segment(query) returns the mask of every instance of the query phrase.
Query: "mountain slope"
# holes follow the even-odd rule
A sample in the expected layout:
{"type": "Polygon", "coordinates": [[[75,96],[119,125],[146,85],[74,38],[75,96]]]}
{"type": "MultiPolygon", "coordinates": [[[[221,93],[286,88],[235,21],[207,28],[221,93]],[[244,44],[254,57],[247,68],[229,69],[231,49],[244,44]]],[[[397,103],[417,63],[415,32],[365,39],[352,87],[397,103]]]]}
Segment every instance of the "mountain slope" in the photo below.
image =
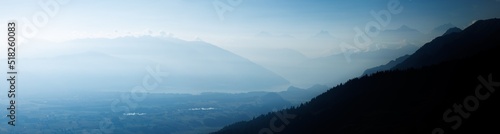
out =
{"type": "MultiPolygon", "coordinates": [[[[381,71],[389,70],[393,68],[406,60],[411,55],[406,55],[395,59],[386,64],[371,68],[368,69],[364,71],[363,75],[367,75],[381,71]]],[[[454,27],[449,29],[444,32],[443,36],[446,35],[450,34],[455,33],[461,32],[462,30],[456,27],[454,27]]],[[[443,26],[445,26],[444,24],[443,26]]]]}
{"type": "MultiPolygon", "coordinates": [[[[490,45],[487,43],[497,43],[500,36],[498,32],[491,33],[491,29],[476,29],[475,33],[490,33],[489,38],[483,38],[484,43],[476,44],[472,43],[458,47],[472,46],[485,49],[476,49],[477,53],[466,53],[459,58],[447,58],[441,62],[416,69],[414,68],[388,71],[376,73],[372,75],[354,79],[335,87],[300,106],[260,116],[253,120],[240,122],[227,126],[214,134],[251,133],[285,133],[289,134],[316,133],[402,133],[410,134],[427,133],[454,133],[458,134],[479,133],[498,133],[497,125],[487,122],[494,122],[500,119],[500,111],[497,107],[500,102],[500,98],[493,92],[500,87],[499,79],[500,71],[500,65],[494,63],[500,55],[500,45],[490,45]]],[[[500,22],[496,20],[488,20],[474,25],[468,28],[500,26],[500,22]]],[[[453,38],[455,40],[475,40],[467,38],[479,38],[473,35],[453,38]]],[[[441,49],[453,49],[458,46],[447,45],[441,49]]],[[[443,46],[436,41],[441,38],[427,44],[443,46]]],[[[430,60],[437,57],[425,57],[421,59],[430,60]]],[[[456,56],[455,53],[448,53],[449,57],[456,56]]],[[[436,53],[427,53],[432,55],[436,53]]]]}
{"type": "MultiPolygon", "coordinates": [[[[252,134],[267,130],[274,117],[279,119],[274,122],[277,127],[284,126],[280,133],[294,134],[309,133],[404,133],[409,134],[416,133],[430,133],[437,127],[444,129],[448,133],[479,133],[486,132],[495,133],[499,132],[493,124],[486,123],[500,119],[499,110],[496,108],[500,100],[497,95],[490,92],[490,97],[486,100],[479,102],[479,109],[472,111],[466,111],[472,115],[467,119],[462,118],[464,122],[457,131],[450,129],[457,122],[443,121],[443,113],[448,109],[452,109],[454,104],[463,104],[465,98],[475,95],[475,88],[481,84],[477,77],[488,79],[490,74],[494,82],[500,81],[498,78],[500,66],[490,61],[500,56],[498,47],[490,51],[478,56],[464,60],[447,63],[419,69],[414,69],[403,71],[396,71],[380,72],[370,76],[351,80],[344,84],[331,89],[327,92],[296,108],[291,108],[278,113],[289,115],[287,119],[289,123],[285,125],[276,113],[270,113],[246,122],[241,122],[228,126],[215,134],[245,133],[252,134]],[[458,66],[472,65],[480,65],[470,68],[454,68],[458,66]]],[[[454,112],[449,117],[459,117],[454,112]]],[[[484,87],[481,92],[489,92],[484,87]]],[[[500,85],[496,85],[497,90],[500,85]]]]}
{"type": "Polygon", "coordinates": [[[500,40],[498,36],[500,33],[500,19],[493,19],[489,20],[482,20],[478,21],[472,25],[460,32],[449,34],[439,37],[424,45],[411,56],[406,60],[400,64],[394,67],[394,69],[405,69],[409,68],[427,66],[450,60],[457,59],[477,54],[483,50],[487,50],[498,45],[494,42],[499,42],[500,40]]]}

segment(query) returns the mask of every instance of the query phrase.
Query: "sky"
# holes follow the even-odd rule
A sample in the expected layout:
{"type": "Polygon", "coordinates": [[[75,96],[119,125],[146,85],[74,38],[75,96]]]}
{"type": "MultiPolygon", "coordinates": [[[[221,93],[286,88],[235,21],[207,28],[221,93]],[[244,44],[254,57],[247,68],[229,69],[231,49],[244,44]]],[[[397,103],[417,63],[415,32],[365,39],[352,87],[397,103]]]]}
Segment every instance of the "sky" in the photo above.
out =
{"type": "Polygon", "coordinates": [[[402,9],[401,13],[391,15],[391,19],[388,25],[383,29],[395,29],[404,25],[414,28],[424,33],[429,33],[433,28],[448,23],[463,28],[469,25],[475,20],[500,17],[500,0],[485,0],[477,1],[465,0],[443,1],[427,0],[352,0],[348,1],[328,0],[212,0],[172,0],[158,1],[148,0],[144,1],[134,0],[108,0],[104,1],[94,0],[26,0],[16,1],[0,0],[0,20],[4,22],[14,19],[22,23],[33,23],[21,25],[34,27],[36,32],[25,30],[23,34],[28,39],[39,39],[55,41],[64,41],[81,38],[109,38],[121,36],[140,35],[168,36],[188,40],[202,40],[232,51],[240,51],[244,49],[294,49],[310,57],[322,56],[338,52],[336,45],[340,45],[338,41],[334,43],[327,42],[322,45],[310,45],[308,39],[321,31],[327,31],[335,38],[339,40],[349,40],[355,37],[354,27],[364,27],[368,22],[376,20],[369,12],[373,11],[377,12],[388,9],[388,5],[392,2],[398,2],[402,9]],[[262,40],[253,38],[261,32],[265,32],[271,35],[293,37],[288,41],[262,40]],[[318,54],[322,50],[330,50],[322,54],[318,54]]]}
{"type": "MultiPolygon", "coordinates": [[[[415,29],[423,34],[430,35],[435,28],[445,24],[450,24],[464,29],[477,20],[500,17],[500,0],[484,0],[478,1],[466,0],[442,1],[428,0],[353,0],[348,1],[332,0],[166,0],[162,1],[144,0],[44,0],[0,0],[0,22],[6,23],[10,20],[18,21],[20,63],[32,64],[27,70],[27,75],[36,75],[37,63],[29,60],[49,61],[66,56],[86,54],[93,55],[82,51],[109,52],[104,54],[113,57],[124,58],[130,61],[149,60],[166,62],[164,66],[181,68],[192,63],[199,63],[188,59],[205,58],[176,51],[171,53],[188,56],[168,55],[175,47],[163,48],[178,39],[189,41],[203,41],[228,51],[254,63],[289,81],[291,85],[307,88],[315,84],[329,84],[334,85],[347,79],[358,76],[367,68],[387,63],[401,55],[375,60],[351,59],[346,55],[351,52],[365,52],[390,48],[392,53],[405,48],[416,48],[423,45],[429,39],[411,38],[422,34],[382,34],[369,37],[375,41],[359,45],[359,31],[368,33],[365,27],[379,25],[379,32],[394,31],[403,26],[415,29]],[[145,44],[143,49],[138,41],[149,40],[149,37],[123,43],[120,37],[131,37],[129,36],[155,37],[155,39],[168,39],[161,45],[145,44]],[[150,53],[159,52],[169,57],[141,58],[150,53]],[[108,38],[121,45],[105,44],[101,38],[108,38]],[[130,54],[118,55],[111,53],[116,52],[130,54]],[[100,48],[105,48],[111,50],[95,50],[100,48]],[[383,14],[383,18],[373,14],[383,14]],[[133,53],[146,54],[137,56],[133,53]]],[[[62,69],[85,70],[84,66],[71,66],[69,61],[61,64],[62,69]]],[[[86,79],[85,76],[67,74],[61,77],[86,79]]],[[[223,74],[226,70],[212,72],[214,76],[223,74]]],[[[235,68],[240,65],[236,62],[226,66],[235,68]]],[[[181,41],[177,47],[191,43],[181,41]]],[[[195,66],[203,72],[210,72],[203,68],[195,66]]],[[[6,32],[0,32],[0,36],[7,37],[6,32]]],[[[119,67],[137,67],[133,64],[119,67]]],[[[0,31],[7,31],[5,24],[0,31]]],[[[90,56],[88,60],[100,58],[90,56]]],[[[135,69],[140,71],[142,63],[135,69]]],[[[0,55],[6,55],[4,51],[0,51],[0,55]]],[[[47,72],[40,72],[51,74],[49,67],[47,72]]],[[[106,72],[112,77],[114,73],[106,72]]],[[[221,61],[225,58],[215,58],[221,61]]],[[[122,77],[133,79],[137,77],[122,77]]],[[[208,63],[202,66],[207,67],[208,63]]]]}

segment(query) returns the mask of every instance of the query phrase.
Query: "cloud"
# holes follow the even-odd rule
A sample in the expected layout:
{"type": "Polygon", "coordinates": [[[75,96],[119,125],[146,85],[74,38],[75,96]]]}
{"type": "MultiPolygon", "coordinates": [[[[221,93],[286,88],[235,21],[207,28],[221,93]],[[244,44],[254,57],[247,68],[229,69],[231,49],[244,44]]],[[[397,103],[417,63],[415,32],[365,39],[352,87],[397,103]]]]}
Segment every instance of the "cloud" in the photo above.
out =
{"type": "Polygon", "coordinates": [[[146,115],[146,113],[123,113],[123,115],[128,116],[139,116],[146,115]]]}
{"type": "Polygon", "coordinates": [[[215,108],[211,107],[207,107],[209,108],[191,108],[187,110],[194,111],[204,111],[211,110],[215,110],[215,108]]]}

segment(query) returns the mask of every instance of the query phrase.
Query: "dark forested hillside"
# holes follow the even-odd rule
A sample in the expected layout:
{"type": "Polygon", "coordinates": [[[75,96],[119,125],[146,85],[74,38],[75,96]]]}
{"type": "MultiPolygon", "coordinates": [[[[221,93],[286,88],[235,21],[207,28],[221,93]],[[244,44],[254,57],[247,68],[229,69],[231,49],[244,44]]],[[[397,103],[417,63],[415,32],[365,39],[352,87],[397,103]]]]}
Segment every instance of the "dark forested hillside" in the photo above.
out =
{"type": "Polygon", "coordinates": [[[497,122],[500,118],[498,106],[500,99],[496,91],[500,86],[500,67],[497,62],[500,55],[500,48],[498,44],[500,24],[498,20],[487,20],[478,22],[461,32],[450,34],[446,37],[429,42],[426,46],[435,45],[437,51],[425,51],[426,56],[421,49],[412,56],[415,62],[410,63],[429,63],[425,66],[420,66],[413,68],[406,64],[404,69],[379,72],[374,74],[352,79],[345,83],[332,88],[326,92],[314,98],[305,104],[260,116],[248,121],[239,122],[225,127],[214,134],[275,134],[279,133],[288,134],[334,133],[343,134],[387,133],[416,134],[424,133],[429,134],[458,134],[481,133],[500,133],[497,122]],[[461,44],[457,46],[449,44],[454,42],[461,44]],[[438,60],[434,56],[445,56],[438,60]],[[477,36],[471,33],[484,33],[477,36]],[[463,50],[475,46],[469,51],[463,50]],[[448,54],[442,50],[451,50],[448,54]],[[423,55],[423,57],[415,57],[415,55],[423,55]],[[431,59],[433,62],[424,62],[431,59]],[[459,40],[463,42],[454,41],[459,40]]]}

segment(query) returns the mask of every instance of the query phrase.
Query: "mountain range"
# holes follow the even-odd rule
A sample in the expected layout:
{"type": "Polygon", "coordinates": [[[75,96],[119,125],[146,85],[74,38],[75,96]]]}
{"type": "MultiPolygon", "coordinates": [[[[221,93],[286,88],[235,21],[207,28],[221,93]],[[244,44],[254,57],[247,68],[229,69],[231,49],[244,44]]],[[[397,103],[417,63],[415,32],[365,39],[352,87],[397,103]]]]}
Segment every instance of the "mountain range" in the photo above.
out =
{"type": "MultiPolygon", "coordinates": [[[[406,55],[410,55],[416,51],[419,47],[423,45],[425,40],[429,40],[445,33],[447,29],[455,27],[450,23],[435,27],[432,32],[425,34],[411,27],[404,25],[396,29],[387,29],[382,31],[378,36],[373,38],[375,44],[370,46],[370,51],[354,53],[348,56],[350,61],[346,58],[346,53],[338,53],[315,57],[309,57],[293,49],[261,49],[255,50],[247,49],[235,52],[266,68],[278,74],[291,82],[293,86],[297,86],[303,88],[318,84],[333,86],[354,77],[364,74],[366,74],[362,72],[374,66],[389,62],[393,59],[406,55]]],[[[340,39],[335,37],[328,30],[322,30],[308,38],[310,45],[314,44],[331,45],[338,43],[340,39]]],[[[378,71],[392,68],[397,63],[402,62],[402,60],[398,60],[389,66],[385,66],[377,70],[373,70],[372,73],[378,71]]],[[[270,33],[266,32],[262,32],[257,35],[263,35],[260,37],[272,37],[270,33]]]]}
{"type": "Polygon", "coordinates": [[[215,46],[204,42],[194,41],[186,41],[175,39],[163,39],[154,37],[145,36],[141,37],[126,37],[111,39],[84,39],[54,44],[55,47],[63,48],[68,45],[70,49],[64,49],[65,54],[44,53],[46,48],[38,48],[33,50],[29,47],[22,49],[34,55],[30,58],[22,59],[20,69],[27,70],[22,73],[23,81],[31,84],[26,87],[34,92],[41,92],[88,91],[92,90],[99,91],[130,91],[133,87],[143,85],[143,78],[149,74],[147,68],[164,73],[164,79],[158,86],[155,91],[160,92],[190,93],[213,92],[238,92],[261,91],[273,91],[287,89],[289,81],[267,69],[247,59],[215,46]]]}
{"type": "MultiPolygon", "coordinates": [[[[384,65],[381,65],[376,67],[370,68],[364,71],[363,75],[367,75],[381,71],[389,70],[393,69],[396,65],[398,65],[403,62],[409,57],[412,55],[405,55],[395,59],[384,65]]],[[[444,32],[443,36],[446,35],[454,33],[461,32],[462,30],[456,27],[454,27],[444,32]]]]}
{"type": "Polygon", "coordinates": [[[495,42],[499,41],[498,37],[493,35],[498,34],[500,27],[497,20],[482,20],[476,22],[472,25],[460,32],[456,32],[447,34],[443,36],[436,38],[423,46],[416,52],[406,60],[400,64],[394,67],[397,69],[405,69],[413,67],[418,67],[427,66],[440,63],[445,61],[461,59],[462,58],[478,54],[484,50],[488,50],[497,46],[495,42]]]}

